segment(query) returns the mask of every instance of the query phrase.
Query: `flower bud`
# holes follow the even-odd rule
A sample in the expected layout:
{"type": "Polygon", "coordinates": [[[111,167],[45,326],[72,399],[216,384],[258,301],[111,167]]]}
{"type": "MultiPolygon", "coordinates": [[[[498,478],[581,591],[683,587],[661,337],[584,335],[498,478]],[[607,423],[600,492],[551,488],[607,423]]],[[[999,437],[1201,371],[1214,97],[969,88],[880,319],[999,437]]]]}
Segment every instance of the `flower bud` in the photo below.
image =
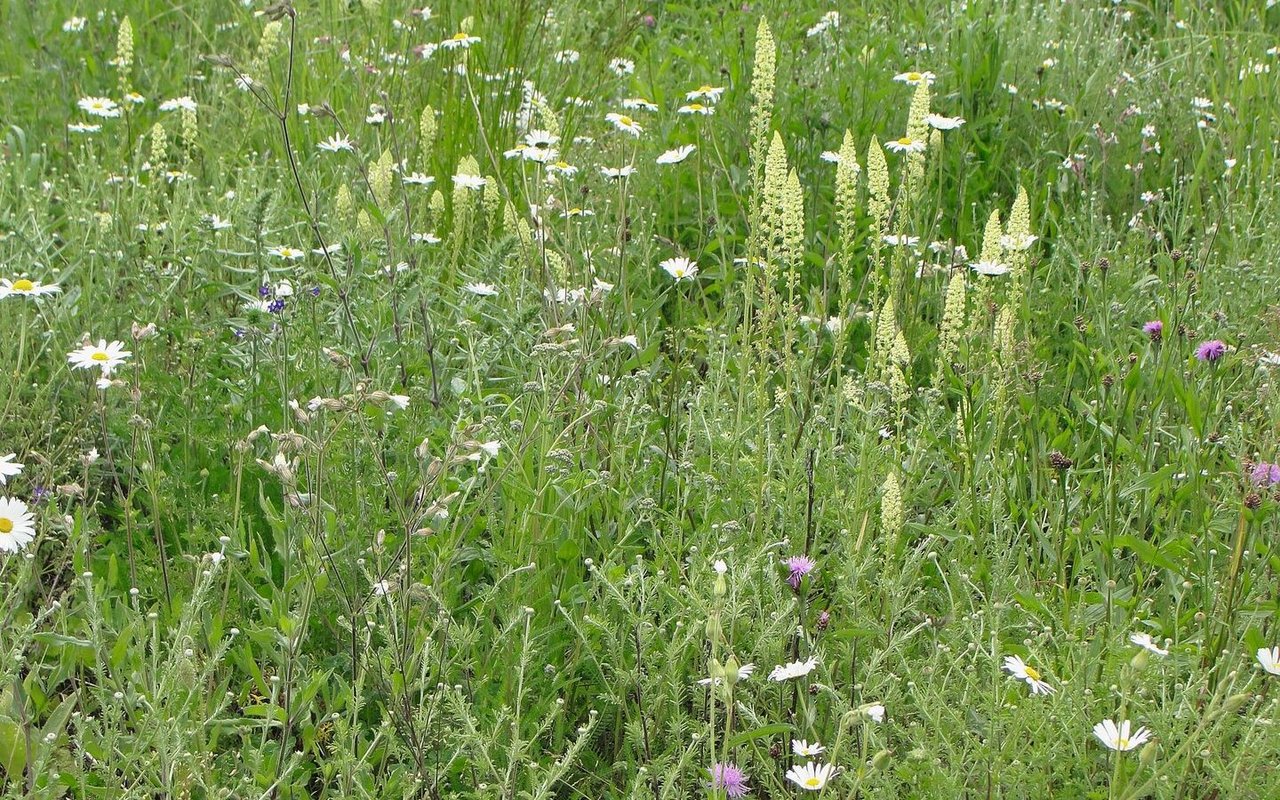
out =
{"type": "Polygon", "coordinates": [[[1150,741],[1141,750],[1139,756],[1139,762],[1143,768],[1150,768],[1154,763],[1158,752],[1159,746],[1156,741],[1150,741]]]}
{"type": "Polygon", "coordinates": [[[874,770],[879,770],[887,767],[892,755],[890,750],[883,749],[875,754],[871,761],[871,768],[874,770]]]}

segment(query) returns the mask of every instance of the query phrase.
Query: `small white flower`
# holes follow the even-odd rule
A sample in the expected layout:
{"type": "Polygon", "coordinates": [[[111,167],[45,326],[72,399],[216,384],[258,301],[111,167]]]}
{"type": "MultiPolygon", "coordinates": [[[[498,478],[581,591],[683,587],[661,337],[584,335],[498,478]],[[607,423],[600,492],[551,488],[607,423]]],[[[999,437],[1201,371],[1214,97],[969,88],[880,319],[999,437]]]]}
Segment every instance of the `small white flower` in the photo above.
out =
{"type": "Polygon", "coordinates": [[[490,297],[498,295],[499,291],[496,286],[482,282],[472,282],[464,285],[463,289],[471,294],[481,297],[490,297]]]}
{"type": "Polygon", "coordinates": [[[976,272],[983,275],[990,276],[998,276],[1006,274],[1010,271],[1010,267],[1003,263],[992,261],[976,261],[970,263],[970,267],[976,272]]]}
{"type": "Polygon", "coordinates": [[[353,152],[355,148],[351,139],[344,135],[335,134],[335,135],[321,141],[317,144],[317,148],[322,151],[329,152],[353,152]]]}
{"type": "Polygon", "coordinates": [[[725,575],[728,571],[728,566],[725,560],[721,559],[717,559],[713,564],[713,568],[716,573],[720,575],[725,575]]]}
{"type": "Polygon", "coordinates": [[[457,187],[475,190],[483,189],[487,182],[485,178],[481,176],[465,174],[455,174],[452,179],[455,186],[457,187]]]}
{"type": "Polygon", "coordinates": [[[819,755],[825,751],[825,747],[818,741],[810,743],[805,740],[792,740],[792,746],[793,752],[797,755],[807,757],[811,757],[819,755]]]}
{"type": "Polygon", "coordinates": [[[1265,648],[1258,649],[1256,656],[1259,664],[1264,670],[1270,674],[1280,676],[1280,647],[1273,647],[1269,649],[1265,648]]]}
{"type": "Polygon", "coordinates": [[[628,165],[623,167],[617,168],[601,167],[600,169],[603,176],[612,180],[616,180],[629,177],[635,173],[635,167],[628,165]]]}
{"type": "Polygon", "coordinates": [[[710,103],[717,103],[724,91],[724,87],[715,87],[705,84],[700,87],[686,94],[686,100],[690,101],[705,100],[710,103]]]}
{"type": "Polygon", "coordinates": [[[661,164],[676,164],[683,161],[696,149],[696,145],[684,145],[679,147],[665,151],[656,158],[656,163],[661,164]]]}
{"type": "Polygon", "coordinates": [[[177,110],[197,111],[198,106],[195,100],[189,96],[181,96],[181,97],[170,99],[162,102],[159,106],[159,111],[169,112],[177,110]]]}
{"type": "Polygon", "coordinates": [[[769,679],[775,683],[806,676],[816,668],[818,663],[814,657],[803,661],[797,661],[777,666],[770,672],[769,679]]]}
{"type": "Polygon", "coordinates": [[[624,77],[634,73],[635,69],[635,65],[633,61],[623,58],[614,58],[609,63],[608,67],[613,73],[619,77],[624,77]]]}
{"type": "Polygon", "coordinates": [[[1154,654],[1161,656],[1167,656],[1169,651],[1158,646],[1149,633],[1141,632],[1131,633],[1129,638],[1131,643],[1154,654]]]}
{"type": "Polygon", "coordinates": [[[402,182],[408,185],[429,186],[435,182],[435,178],[418,172],[413,172],[406,175],[402,176],[402,182]]]}
{"type": "Polygon", "coordinates": [[[937,114],[929,114],[924,117],[924,122],[929,126],[935,129],[946,131],[953,130],[958,128],[965,124],[966,120],[959,117],[949,117],[937,114]]]}
{"type": "Polygon", "coordinates": [[[871,703],[859,707],[858,711],[873,721],[879,724],[884,722],[886,711],[886,707],[880,703],[871,703]]]}
{"type": "Polygon", "coordinates": [[[24,468],[24,464],[16,462],[16,453],[11,453],[4,456],[0,456],[0,485],[6,485],[8,478],[16,476],[20,474],[24,468]]]}
{"type": "Polygon", "coordinates": [[[480,37],[472,36],[464,32],[458,32],[451,37],[439,43],[439,46],[447,50],[466,49],[481,41],[480,37]]]}
{"type": "Polygon", "coordinates": [[[1132,731],[1130,721],[1124,720],[1118,724],[1110,719],[1105,719],[1094,726],[1093,731],[1096,737],[1108,748],[1118,752],[1130,751],[1140,746],[1150,739],[1152,733],[1143,726],[1136,731],[1132,731]]]}

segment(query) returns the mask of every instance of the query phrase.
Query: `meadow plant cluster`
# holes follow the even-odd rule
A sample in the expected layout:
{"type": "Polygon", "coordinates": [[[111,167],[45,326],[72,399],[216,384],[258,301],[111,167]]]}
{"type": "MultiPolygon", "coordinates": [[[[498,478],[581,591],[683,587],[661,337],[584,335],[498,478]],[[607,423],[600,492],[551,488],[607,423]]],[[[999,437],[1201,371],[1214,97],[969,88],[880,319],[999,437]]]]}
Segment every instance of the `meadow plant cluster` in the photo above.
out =
{"type": "Polygon", "coordinates": [[[0,52],[0,341],[0,774],[7,796],[42,798],[724,798],[837,797],[1274,798],[1280,795],[1280,381],[1279,9],[1271,2],[927,0],[918,3],[449,1],[428,9],[398,0],[154,1],[8,3],[0,52]]]}

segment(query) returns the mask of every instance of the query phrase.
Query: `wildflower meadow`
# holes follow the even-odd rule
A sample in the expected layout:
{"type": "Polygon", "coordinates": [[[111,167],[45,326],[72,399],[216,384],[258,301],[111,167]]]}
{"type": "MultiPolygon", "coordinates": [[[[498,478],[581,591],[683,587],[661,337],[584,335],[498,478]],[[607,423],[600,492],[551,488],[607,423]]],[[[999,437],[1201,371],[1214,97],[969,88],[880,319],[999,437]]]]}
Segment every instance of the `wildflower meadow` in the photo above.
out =
{"type": "Polygon", "coordinates": [[[473,798],[477,800],[867,798],[1274,800],[1280,793],[1280,5],[1274,0],[746,0],[444,0],[428,8],[403,0],[8,0],[0,13],[0,786],[9,798],[473,798]]]}

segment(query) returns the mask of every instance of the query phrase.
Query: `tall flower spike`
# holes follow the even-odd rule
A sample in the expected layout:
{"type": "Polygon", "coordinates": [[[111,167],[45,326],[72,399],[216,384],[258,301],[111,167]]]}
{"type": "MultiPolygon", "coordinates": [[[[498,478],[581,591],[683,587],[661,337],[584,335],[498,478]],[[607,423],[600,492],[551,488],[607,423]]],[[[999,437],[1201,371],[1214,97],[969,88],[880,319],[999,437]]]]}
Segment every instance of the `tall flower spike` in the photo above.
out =
{"type": "Polygon", "coordinates": [[[152,127],[150,131],[150,150],[149,159],[155,174],[160,174],[164,172],[167,155],[167,135],[165,129],[161,123],[157,122],[152,127]]]}
{"type": "Polygon", "coordinates": [[[434,110],[429,104],[422,110],[419,121],[419,148],[420,154],[419,159],[420,167],[424,173],[431,174],[431,164],[437,133],[437,122],[434,110]]]}
{"type": "Polygon", "coordinates": [[[905,523],[905,514],[903,506],[903,499],[900,483],[896,472],[891,472],[886,476],[881,493],[881,527],[886,539],[896,538],[905,523]]]}
{"type": "Polygon", "coordinates": [[[940,329],[934,376],[934,388],[940,385],[947,369],[958,353],[960,340],[966,325],[967,276],[963,268],[953,271],[949,281],[945,298],[943,316],[940,329]]]}
{"type": "Polygon", "coordinates": [[[121,99],[127,97],[131,91],[131,73],[134,57],[134,45],[133,30],[130,18],[126,15],[119,24],[117,35],[117,47],[115,65],[118,71],[118,82],[121,99]]]}
{"type": "Polygon", "coordinates": [[[887,233],[892,202],[890,195],[890,183],[887,163],[882,147],[874,135],[868,148],[867,161],[868,210],[875,222],[877,229],[874,239],[878,242],[881,236],[887,233]]]}
{"type": "Polygon", "coordinates": [[[855,250],[858,238],[857,222],[858,182],[861,168],[857,160],[856,145],[850,130],[846,130],[839,153],[835,184],[835,214],[840,235],[839,255],[841,303],[840,314],[845,314],[853,300],[854,285],[853,268],[855,250]]]}
{"type": "Polygon", "coordinates": [[[394,173],[394,163],[389,150],[384,150],[378,159],[370,162],[368,166],[368,177],[370,188],[376,201],[386,214],[390,210],[391,190],[394,173]]]}
{"type": "Polygon", "coordinates": [[[755,58],[753,67],[751,88],[752,102],[750,126],[751,151],[750,156],[754,199],[758,204],[764,176],[765,158],[769,144],[769,134],[771,127],[776,77],[776,44],[766,19],[762,17],[757,27],[755,58]]]}

